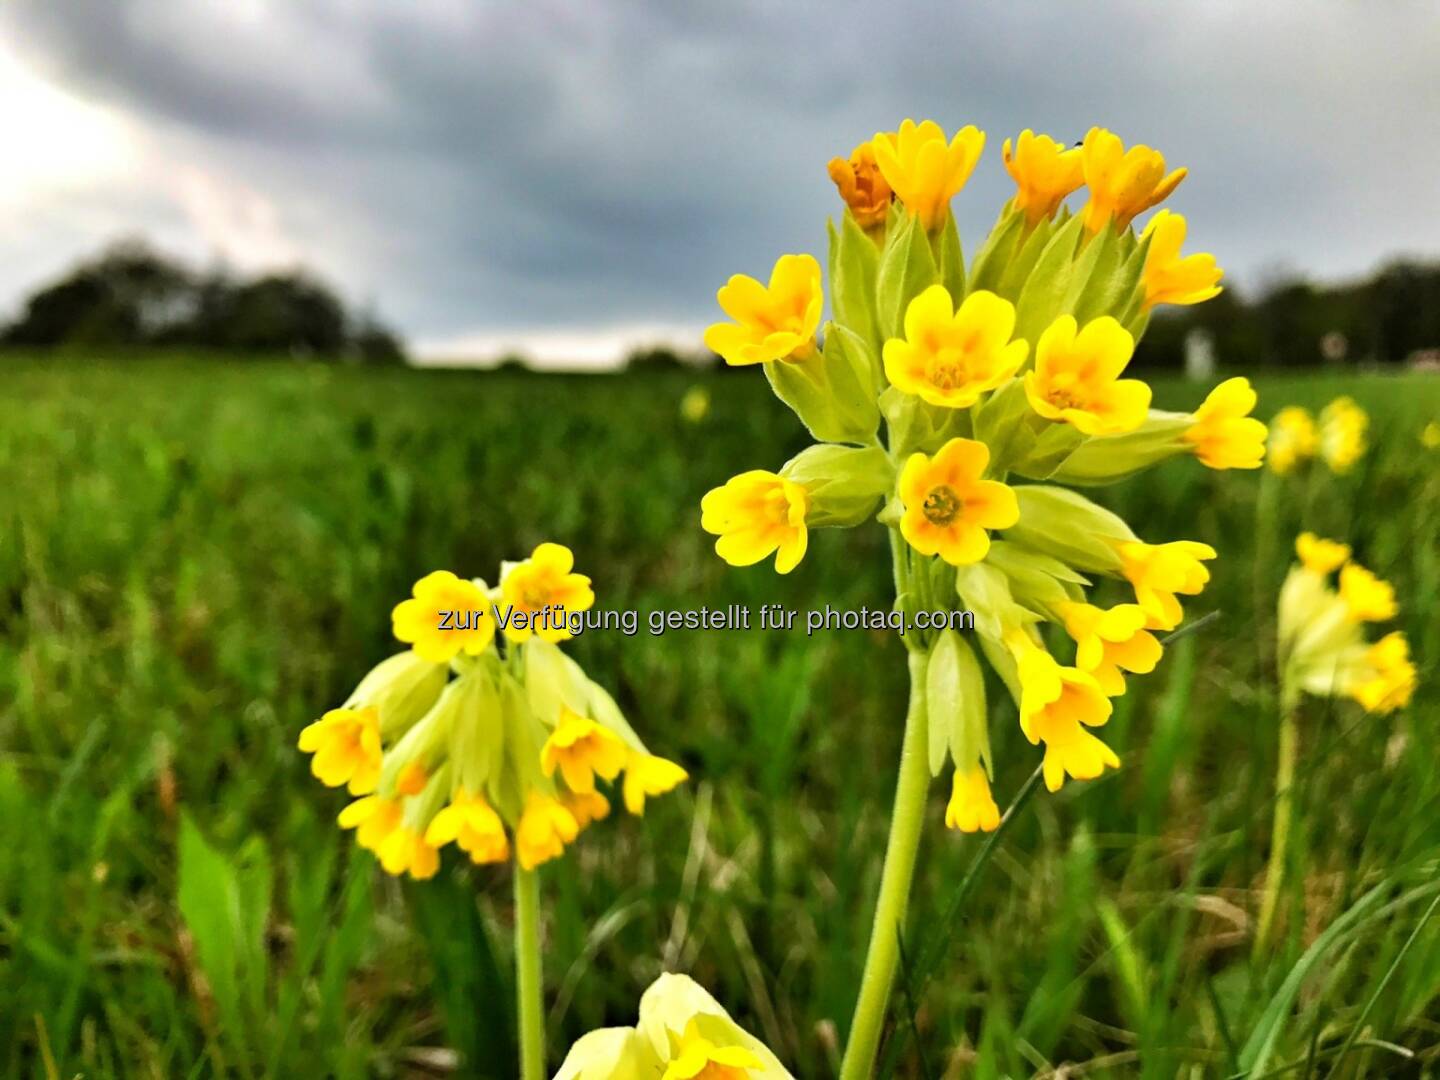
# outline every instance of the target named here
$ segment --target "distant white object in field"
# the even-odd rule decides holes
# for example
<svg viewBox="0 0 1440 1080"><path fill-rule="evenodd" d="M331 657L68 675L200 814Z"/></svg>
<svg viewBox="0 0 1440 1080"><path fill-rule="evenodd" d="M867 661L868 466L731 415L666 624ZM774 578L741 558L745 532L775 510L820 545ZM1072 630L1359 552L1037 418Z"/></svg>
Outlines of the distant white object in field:
<svg viewBox="0 0 1440 1080"><path fill-rule="evenodd" d="M1213 339L1209 332L1200 328L1194 328L1187 335L1184 342L1184 367L1187 378L1192 381L1208 381L1212 379L1216 368L1215 352Z"/></svg>

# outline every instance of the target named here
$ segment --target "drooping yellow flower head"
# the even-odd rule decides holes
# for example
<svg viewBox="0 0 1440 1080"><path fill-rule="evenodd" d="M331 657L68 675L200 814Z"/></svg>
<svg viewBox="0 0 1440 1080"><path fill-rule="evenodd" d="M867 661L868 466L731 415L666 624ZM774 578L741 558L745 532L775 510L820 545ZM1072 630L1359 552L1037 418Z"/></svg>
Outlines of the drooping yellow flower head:
<svg viewBox="0 0 1440 1080"><path fill-rule="evenodd" d="M556 799L531 791L517 827L515 836L517 860L523 869L530 870L563 854L565 845L574 842L581 828L571 811Z"/></svg>
<svg viewBox="0 0 1440 1080"><path fill-rule="evenodd" d="M1134 339L1113 316L1101 316L1080 329L1074 317L1066 314L1055 320L1041 335L1037 346L1034 368L1025 374L1025 392L1034 411L1049 420L1067 422L1086 435L1113 435L1133 430L1146 420L1152 391L1144 381L1119 378L1133 355Z"/></svg>
<svg viewBox="0 0 1440 1080"><path fill-rule="evenodd" d="M582 830L594 822L602 820L608 817L611 809L609 801L596 790L584 793L572 792L562 797L562 802L575 818Z"/></svg>
<svg viewBox="0 0 1440 1080"><path fill-rule="evenodd" d="M1350 545L1319 537L1314 533L1306 531L1298 535L1295 546L1297 555L1306 569L1318 575L1327 575L1345 564L1350 559L1351 551Z"/></svg>
<svg viewBox="0 0 1440 1080"><path fill-rule="evenodd" d="M773 268L768 286L745 274L733 275L716 295L721 309L734 321L711 324L704 333L704 343L731 367L784 360L804 360L815 351L815 336L821 320L823 301L820 265L808 254L781 255Z"/></svg>
<svg viewBox="0 0 1440 1080"><path fill-rule="evenodd" d="M1002 145L1002 157L1005 167L1018 187L1012 203L1014 209L1024 211L1031 226L1054 215L1061 202L1084 182L1080 148L1076 147L1066 148L1047 135L1038 135L1026 128L1013 143L1008 137Z"/></svg>
<svg viewBox="0 0 1440 1080"><path fill-rule="evenodd" d="M918 216L926 229L932 231L942 224L949 209L949 202L966 184L984 148L985 134L972 126L966 126L948 141L939 125L929 119L918 124L907 118L896 133L877 133L872 141L876 161L885 181L911 214Z"/></svg>
<svg viewBox="0 0 1440 1080"><path fill-rule="evenodd" d="M585 1035L573 1045L553 1080L794 1080L769 1049L733 1021L725 1010L711 995L686 975L662 974L641 997L637 1027L599 1029Z"/></svg>
<svg viewBox="0 0 1440 1080"><path fill-rule="evenodd" d="M1021 686L1020 727L1031 744L1045 743L1043 774L1048 790L1059 791L1066 775L1076 779L1095 779L1106 767L1119 768L1119 760L1112 750L1085 728L1104 725L1114 709L1095 677L1077 669L1061 666L1044 650L1021 634L1011 639L1010 646L1016 659Z"/></svg>
<svg viewBox="0 0 1440 1080"><path fill-rule="evenodd" d="M478 865L508 861L510 854L510 848L502 819L482 795L469 793L462 787L452 794L450 803L435 815L426 830L425 842L438 849L453 841Z"/></svg>
<svg viewBox="0 0 1440 1080"><path fill-rule="evenodd" d="M523 623L507 619L504 635L512 642L523 643L533 634L550 643L568 640L571 636L563 612L582 612L593 606L595 599L590 577L573 572L574 556L570 549L562 545L548 542L537 546L529 559L506 567L501 580L502 601L511 613L524 612L528 617L549 610L552 617L537 620L527 619Z"/></svg>
<svg viewBox="0 0 1440 1080"><path fill-rule="evenodd" d="M1211 576L1202 561L1216 558L1216 551L1207 544L1190 541L1178 541L1155 545L1134 541L1116 544L1116 550L1122 562L1122 575L1132 584L1139 606L1145 611L1151 629L1172 630L1180 623L1183 613L1176 594L1199 595Z"/></svg>
<svg viewBox="0 0 1440 1080"><path fill-rule="evenodd" d="M1290 406L1281 410L1270 422L1267 457L1270 470L1278 474L1288 474L1298 465L1314 456L1318 445L1318 433L1313 419L1307 410L1298 406Z"/></svg>
<svg viewBox="0 0 1440 1080"><path fill-rule="evenodd" d="M1366 650L1360 669L1348 688L1350 695L1370 713L1388 713L1404 707L1412 697L1418 681L1417 670L1410 657L1408 641L1402 632L1395 631L1380 639Z"/></svg>
<svg viewBox="0 0 1440 1080"><path fill-rule="evenodd" d="M380 843L376 853L385 872L396 876L407 874L416 880L425 880L434 876L439 870L439 853L437 848L427 843L418 832L402 824L391 830Z"/></svg>
<svg viewBox="0 0 1440 1080"><path fill-rule="evenodd" d="M983 766L977 764L967 769L956 768L953 775L951 796L947 805L945 821L947 827L966 833L973 833L977 831L992 832L999 826L1000 812L991 792L987 775Z"/></svg>
<svg viewBox="0 0 1440 1080"><path fill-rule="evenodd" d="M1069 602L1058 608L1067 632L1077 644L1076 666L1082 671L1094 676L1107 696L1114 697L1125 693L1126 685L1122 670L1137 674L1146 674L1154 670L1163 653L1161 643L1147 628L1149 617L1138 604L1121 604L1105 609L1083 602Z"/></svg>
<svg viewBox="0 0 1440 1080"><path fill-rule="evenodd" d="M924 555L937 555L956 566L978 562L985 557L990 545L987 529L1005 529L1015 524L1020 514L1014 491L1002 482L982 479L991 455L985 444L971 439L953 438L932 457L918 451L908 458L899 480L899 495L905 509L900 523L901 532L911 546Z"/></svg>
<svg viewBox="0 0 1440 1080"><path fill-rule="evenodd" d="M628 751L621 739L606 728L592 720L582 717L563 707L560 721L543 746L541 754L542 770L547 777L553 776L558 768L571 792L586 794L594 792L596 775L608 781L613 781L625 766Z"/></svg>
<svg viewBox="0 0 1440 1080"><path fill-rule="evenodd" d="M366 850L377 852L387 836L399 826L403 815L400 803L374 795L368 795L347 805L338 816L338 823L342 829L357 829L357 843Z"/></svg>
<svg viewBox="0 0 1440 1080"><path fill-rule="evenodd" d="M379 778L382 752L378 710L372 706L358 709L345 708L329 710L318 720L304 728L299 737L299 749L314 755L311 764L313 774L329 787L347 785L351 794L364 795L374 791Z"/></svg>
<svg viewBox="0 0 1440 1080"><path fill-rule="evenodd" d="M887 340L882 351L886 378L901 391L915 395L932 404L952 408L969 408L985 393L1011 378L1026 358L1028 343L1012 339L1015 325L1015 307L1008 301L985 290L971 293L955 311L949 292L939 284L925 289L908 304L904 319L905 338Z"/></svg>
<svg viewBox="0 0 1440 1080"><path fill-rule="evenodd" d="M856 146L849 159L833 158L828 165L828 174L860 227L868 231L880 228L885 225L892 197L892 191L877 163L873 144L868 140Z"/></svg>
<svg viewBox="0 0 1440 1080"><path fill-rule="evenodd" d="M1320 413L1319 452L1333 472L1340 475L1348 472L1365 453L1368 447L1366 435L1369 422L1368 414L1348 396L1342 396L1332 401Z"/></svg>
<svg viewBox="0 0 1440 1080"><path fill-rule="evenodd" d="M702 529L719 537L714 547L719 556L732 566L751 566L776 552L775 570L783 575L789 572L803 559L808 543L808 534L805 521L810 499L804 487L777 474L762 470L753 470L733 477L724 486L710 490L702 499Z"/></svg>
<svg viewBox="0 0 1440 1080"><path fill-rule="evenodd" d="M1257 402L1257 395L1246 377L1234 377L1221 383L1212 390L1195 414L1195 422L1184 434L1184 440L1192 446L1196 457L1211 469L1260 468L1266 451L1267 430L1263 422L1250 416Z"/></svg>
<svg viewBox="0 0 1440 1080"><path fill-rule="evenodd" d="M446 663L462 652L469 657L479 655L489 647L495 635L494 612L482 584L460 579L453 572L441 570L428 574L414 585L411 598L397 604L392 613L392 630L398 641L411 644L416 654L429 662Z"/></svg>
<svg viewBox="0 0 1440 1080"><path fill-rule="evenodd" d="M1127 151L1119 137L1106 129L1095 127L1088 132L1082 145L1082 164L1085 182L1089 190L1089 200L1082 211L1087 231L1094 234L1111 222L1117 231L1123 231L1137 215L1163 201L1185 178L1188 170L1181 168L1167 174L1164 156L1146 145L1135 145Z"/></svg>
<svg viewBox="0 0 1440 1080"><path fill-rule="evenodd" d="M1142 234L1150 240L1143 273L1144 305L1148 309L1160 304L1191 305L1211 299L1222 291L1219 282L1223 274L1212 254L1198 253L1182 257L1181 252L1187 229L1185 217L1167 210L1160 210L1148 223Z"/></svg>
<svg viewBox="0 0 1440 1080"><path fill-rule="evenodd" d="M647 797L666 793L688 778L688 773L676 763L654 755L632 753L627 760L623 791L624 802L628 811L637 816L643 814Z"/></svg>
<svg viewBox="0 0 1440 1080"><path fill-rule="evenodd" d="M1343 567L1340 573L1340 595L1348 610L1351 618L1357 621L1384 621L1394 618L1398 610L1394 587L1358 563L1349 563Z"/></svg>

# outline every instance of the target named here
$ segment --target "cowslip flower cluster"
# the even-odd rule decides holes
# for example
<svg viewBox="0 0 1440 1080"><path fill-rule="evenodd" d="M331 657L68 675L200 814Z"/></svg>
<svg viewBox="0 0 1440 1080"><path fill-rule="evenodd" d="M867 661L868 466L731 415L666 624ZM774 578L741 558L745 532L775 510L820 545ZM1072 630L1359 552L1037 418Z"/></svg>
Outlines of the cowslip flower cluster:
<svg viewBox="0 0 1440 1080"><path fill-rule="evenodd" d="M772 387L818 441L779 469L745 471L704 496L701 522L724 561L742 567L774 556L776 571L787 574L806 556L810 528L855 526L875 516L893 530L899 605L908 612L963 607L975 614L978 646L1013 695L1025 737L1044 746L1044 777L1050 790L1119 765L1118 756L1095 735L1131 676L1151 672L1162 655L1157 633L1174 629L1182 618L1180 596L1197 596L1208 581L1212 548L1191 541L1145 542L1117 517L1072 488L1117 482L1173 456L1190 455L1212 469L1258 468L1265 453L1266 427L1251 416L1257 396L1243 377L1222 382L1193 413L1153 409L1150 387L1127 370L1155 305L1197 303L1217 294L1221 272L1210 254L1182 255L1185 218L1162 210L1137 232L1134 219L1167 198L1186 176L1155 151L1096 127L1078 146L1027 130L1004 142L1001 158L1017 189L968 263L949 205L977 166L986 136L971 126L949 136L937 123L907 121L829 163L845 210L829 228L828 287L811 255L782 255L766 283L737 274L717 294L727 320L710 327L705 340L729 365L761 364ZM947 825L967 832L997 827L982 672L972 644L952 630L905 635L912 652L912 680L924 702L931 775L953 769ZM1065 659L1050 653L1041 632L1046 623L1061 628L1074 646ZM1101 601L1097 584L1103 577L1124 583L1133 595ZM1073 215L1065 199L1083 187L1087 202ZM814 340L827 291L833 317Z"/></svg>
<svg viewBox="0 0 1440 1080"><path fill-rule="evenodd" d="M1388 713L1407 705L1417 685L1417 673L1404 632L1393 631L1372 642L1365 638L1365 623L1389 621L1399 613L1394 587L1351 559L1350 546L1305 532L1296 539L1297 564L1292 567L1281 588L1278 611L1278 661L1286 710L1293 709L1303 692L1322 697L1341 696L1352 698L1370 713ZM1338 589L1330 583L1338 570Z"/></svg>
<svg viewBox="0 0 1440 1080"><path fill-rule="evenodd" d="M1301 406L1286 406L1270 421L1267 460L1271 471L1282 475L1292 473L1318 456L1337 476L1349 472L1368 450L1369 417L1365 410L1346 395L1333 400L1321 410L1318 420Z"/></svg>
<svg viewBox="0 0 1440 1080"><path fill-rule="evenodd" d="M708 992L685 975L663 974L645 992L640 1001L638 1026L600 1029L586 1034L573 1045L554 1080L619 1080L625 1078L652 1080L792 1080L791 1075L768 1048L738 1025Z"/></svg>
<svg viewBox="0 0 1440 1080"><path fill-rule="evenodd" d="M345 787L356 798L338 816L341 827L356 829L358 843L376 854L387 873L425 879L439 871L441 848L452 842L477 865L515 859L525 871L560 856L588 825L609 815L610 803L599 783L617 782L627 810L639 815L648 796L665 793L687 778L682 767L648 752L610 695L559 648L569 635L563 613L585 611L595 602L589 577L574 572L572 552L559 544L543 543L521 562L503 564L498 587L440 570L423 577L392 613L393 634L410 648L378 663L340 707L330 710L300 733L299 748L312 754L312 771L326 786Z"/></svg>

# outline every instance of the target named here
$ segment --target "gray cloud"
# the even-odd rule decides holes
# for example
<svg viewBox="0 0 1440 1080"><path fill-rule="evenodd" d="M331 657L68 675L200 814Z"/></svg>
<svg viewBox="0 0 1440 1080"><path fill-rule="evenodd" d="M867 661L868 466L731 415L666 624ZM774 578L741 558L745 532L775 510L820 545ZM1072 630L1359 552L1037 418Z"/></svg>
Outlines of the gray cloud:
<svg viewBox="0 0 1440 1080"><path fill-rule="evenodd" d="M1088 5L791 4L537 3L522 5L321 0L287 4L13 0L0 11L0 41L58 87L117 112L143 133L152 168L134 189L81 193L0 239L6 257L92 245L123 226L176 239L196 251L225 239L195 234L194 211L145 186L174 168L192 166L265 202L288 243L355 294L373 298L408 334L433 338L498 327L706 320L716 285L737 269L761 274L777 252L822 248L824 216L836 208L824 161L905 115L935 117L951 128L973 121L991 133L986 160L955 207L973 246L1009 189L997 158L1000 139L1026 125L1072 140L1096 122L1158 147L1193 171L1176 199L1199 241L1244 284L1279 262L1326 277L1365 271L1390 252L1440 250L1440 218L1426 210L1440 172L1440 146L1415 123L1440 107L1433 57L1440 17L1433 5L1333 3L1158 5L1141 1ZM0 278L0 291L20 288L14 272Z"/></svg>

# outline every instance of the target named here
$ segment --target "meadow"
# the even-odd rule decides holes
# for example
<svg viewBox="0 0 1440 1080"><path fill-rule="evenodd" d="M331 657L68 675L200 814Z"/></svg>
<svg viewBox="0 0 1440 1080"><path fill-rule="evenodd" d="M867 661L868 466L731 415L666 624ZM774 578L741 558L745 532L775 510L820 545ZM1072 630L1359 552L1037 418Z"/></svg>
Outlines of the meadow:
<svg viewBox="0 0 1440 1080"><path fill-rule="evenodd" d="M0 1077L514 1077L508 870L447 861L430 883L391 880L333 824L347 797L313 780L295 736L391 650L389 611L432 568L479 576L550 538L571 546L605 607L644 611L730 605L886 609L892 598L883 528L822 532L793 574L727 568L698 524L700 495L742 468L775 468L809 440L758 374L658 372L611 377L359 370L315 365L137 360L88 363L5 358L0 434ZM936 783L911 910L919 930L945 930L943 960L921 994L899 993L885 1067L901 1077L1431 1075L1440 1065L1440 887L1440 687L1429 675L1440 652L1440 458L1416 437L1440 412L1440 378L1309 374L1257 378L1261 416L1349 392L1372 414L1372 450L1349 476L1209 472L1183 460L1097 494L1148 539L1202 539L1220 549L1211 586L1187 610L1218 615L1171 647L1160 670L1121 699L1106 735L1124 768L1027 805L952 923L944 914L981 841L941 829L945 791ZM595 1026L633 1022L637 994L662 969L690 971L805 1079L832 1076L859 974L884 843L906 694L902 645L882 631L678 631L656 635L584 634L569 649L613 693L655 750L684 763L692 781L636 819L613 817L544 874L548 1031L552 1054ZM1352 542L1361 561L1397 584L1422 683L1409 709L1377 718L1348 703L1307 701L1302 717L1292 874L1274 946L1253 957L1250 940L1272 823L1277 703L1268 664L1277 590L1302 527ZM1038 763L1002 693L991 694L997 799L1006 804ZM1204 389L1174 379L1157 382L1158 405L1193 408ZM685 420L679 402L696 385L712 399L703 421Z"/></svg>

